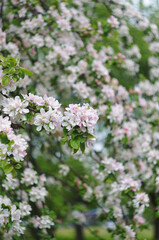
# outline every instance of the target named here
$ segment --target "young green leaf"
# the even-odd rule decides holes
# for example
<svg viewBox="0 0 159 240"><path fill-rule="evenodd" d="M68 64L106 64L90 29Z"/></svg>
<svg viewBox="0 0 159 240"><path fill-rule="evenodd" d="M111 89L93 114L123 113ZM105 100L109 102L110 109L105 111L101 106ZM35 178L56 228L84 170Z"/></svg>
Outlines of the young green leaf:
<svg viewBox="0 0 159 240"><path fill-rule="evenodd" d="M95 138L95 136L94 136L89 133L86 134L87 138Z"/></svg>
<svg viewBox="0 0 159 240"><path fill-rule="evenodd" d="M83 154L85 151L85 143L80 143L80 148Z"/></svg>
<svg viewBox="0 0 159 240"><path fill-rule="evenodd" d="M78 150L80 146L80 138L74 138L76 139L71 139L70 143L72 148L75 149L77 149Z"/></svg>
<svg viewBox="0 0 159 240"><path fill-rule="evenodd" d="M67 137L63 137L61 140L61 143L64 145L66 143L67 139Z"/></svg>
<svg viewBox="0 0 159 240"><path fill-rule="evenodd" d="M8 84L10 81L10 77L6 75L2 77L2 83L4 86Z"/></svg>
<svg viewBox="0 0 159 240"><path fill-rule="evenodd" d="M4 170L5 174L9 174L11 171L12 173L13 167L11 164L9 164L5 166L3 170Z"/></svg>
<svg viewBox="0 0 159 240"><path fill-rule="evenodd" d="M25 68L21 67L19 69L21 70L26 74L31 77L33 76L33 73L29 70Z"/></svg>

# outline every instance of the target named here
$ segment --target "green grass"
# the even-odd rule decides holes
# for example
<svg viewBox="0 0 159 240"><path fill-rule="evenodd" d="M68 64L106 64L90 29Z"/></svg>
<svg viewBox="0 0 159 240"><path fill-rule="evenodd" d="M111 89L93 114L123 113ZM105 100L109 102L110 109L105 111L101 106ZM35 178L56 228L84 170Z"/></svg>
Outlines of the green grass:
<svg viewBox="0 0 159 240"><path fill-rule="evenodd" d="M69 227L70 228L59 228L56 232L55 237L56 235L57 240L73 240L77 239L75 237L75 231L74 229ZM107 240L111 239L111 235L103 228L97 227L90 227L91 230L96 231L97 234L101 237L102 237ZM89 230L85 228L84 230L84 234L85 240L97 240L98 238L93 236L93 235Z"/></svg>
<svg viewBox="0 0 159 240"><path fill-rule="evenodd" d="M57 240L74 240L76 239L75 234L75 230L73 228L69 227L67 228L60 228L57 230L55 235ZM114 240L111 237L111 236L104 228L100 227L90 227L91 230L96 231L99 236L106 240ZM138 239L141 240L151 240L153 239L152 234L152 229L148 230L145 230L142 232L138 234ZM84 239L87 240L99 240L99 238L94 236L93 235L89 230L85 228L84 231Z"/></svg>

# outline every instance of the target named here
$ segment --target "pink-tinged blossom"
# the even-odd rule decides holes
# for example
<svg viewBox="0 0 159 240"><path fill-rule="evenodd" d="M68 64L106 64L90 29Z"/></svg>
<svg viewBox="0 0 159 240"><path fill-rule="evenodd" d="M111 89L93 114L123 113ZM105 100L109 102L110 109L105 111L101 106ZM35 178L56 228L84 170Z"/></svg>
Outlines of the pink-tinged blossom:
<svg viewBox="0 0 159 240"><path fill-rule="evenodd" d="M20 214L21 216L20 211L21 210L17 210L17 208L14 204L11 208L11 217L12 215L11 220L14 221L19 221L20 219Z"/></svg>
<svg viewBox="0 0 159 240"><path fill-rule="evenodd" d="M143 225L145 223L145 219L141 216L139 215L135 215L133 219L135 219L133 220L139 224L139 225Z"/></svg>
<svg viewBox="0 0 159 240"><path fill-rule="evenodd" d="M42 201L43 203L48 192L47 191L44 187L32 187L29 193L30 199L30 201L35 202L40 201L40 202Z"/></svg>
<svg viewBox="0 0 159 240"><path fill-rule="evenodd" d="M19 180L17 178L13 178L12 174L10 173L6 175L6 179L4 181L2 185L6 190L15 189L19 187Z"/></svg>
<svg viewBox="0 0 159 240"><path fill-rule="evenodd" d="M84 214L83 213L78 211L79 210L75 210L72 212L72 216L78 223L82 224L86 222L86 218Z"/></svg>
<svg viewBox="0 0 159 240"><path fill-rule="evenodd" d="M151 150L147 153L148 162L151 163L156 164L159 160L159 150L153 149Z"/></svg>
<svg viewBox="0 0 159 240"><path fill-rule="evenodd" d="M82 74L86 72L87 68L88 65L86 61L82 60L81 59L78 63L78 66L80 74Z"/></svg>
<svg viewBox="0 0 159 240"><path fill-rule="evenodd" d="M108 101L113 102L115 98L115 93L112 87L108 85L103 85L102 90L102 96L104 100Z"/></svg>
<svg viewBox="0 0 159 240"><path fill-rule="evenodd" d="M126 236L125 240L135 240L136 239L136 235L135 231L130 227L132 226L126 226L124 227L126 231Z"/></svg>
<svg viewBox="0 0 159 240"><path fill-rule="evenodd" d="M25 168L25 169L22 175L21 183L26 185L27 186L35 184L39 183L38 182L37 172L34 170L30 168Z"/></svg>
<svg viewBox="0 0 159 240"><path fill-rule="evenodd" d="M131 177L128 175L123 175L125 176L120 176L121 180L120 178L120 188L119 186L120 191L123 191L129 189L133 189L133 191L139 190L141 186L141 184L139 180L135 180Z"/></svg>
<svg viewBox="0 0 159 240"><path fill-rule="evenodd" d="M67 176L68 172L69 174L69 170L70 170L68 166L64 164L60 164L60 167L59 174L63 176Z"/></svg>
<svg viewBox="0 0 159 240"><path fill-rule="evenodd" d="M46 111L42 108L40 109L40 113L36 115L34 119L34 123L37 127L37 131L39 131L43 128L48 132L54 130L56 127L61 125L62 119L62 113L60 111L52 110L52 109L49 105L49 109L50 110Z"/></svg>
<svg viewBox="0 0 159 240"><path fill-rule="evenodd" d="M52 97L47 97L45 94L44 99L45 105L49 107L49 105L52 109L57 110L59 109L61 105L56 99Z"/></svg>
<svg viewBox="0 0 159 240"><path fill-rule="evenodd" d="M122 86L119 86L117 89L117 98L120 100L126 100L127 99L129 95L127 90Z"/></svg>
<svg viewBox="0 0 159 240"><path fill-rule="evenodd" d="M140 51L137 45L133 45L131 48L126 51L127 56L130 57L136 57L138 59L142 58L141 57Z"/></svg>
<svg viewBox="0 0 159 240"><path fill-rule="evenodd" d="M124 115L124 110L122 105L120 104L116 104L112 106L111 109L110 115L108 116L108 120L109 118L111 122L115 122L115 123L119 124L123 121Z"/></svg>
<svg viewBox="0 0 159 240"><path fill-rule="evenodd" d="M92 92L93 95L92 89L85 84L84 82L80 81L80 82L73 84L73 88L75 89L75 93L76 91L77 93L80 97L84 98L84 99L89 97Z"/></svg>
<svg viewBox="0 0 159 240"><path fill-rule="evenodd" d="M102 200L102 199L104 195L103 196L102 186L96 186L94 190L94 193L97 200Z"/></svg>
<svg viewBox="0 0 159 240"><path fill-rule="evenodd" d="M115 159L111 158L106 158L100 162L104 165L105 169L105 173L109 173L107 174L114 173L115 171L119 171L119 172L124 170L124 167L122 163L116 161Z"/></svg>
<svg viewBox="0 0 159 240"><path fill-rule="evenodd" d="M29 95L23 95L24 99L28 101L29 103L33 103L38 106L44 106L45 104L44 99L42 97L29 93Z"/></svg>
<svg viewBox="0 0 159 240"><path fill-rule="evenodd" d="M134 207L137 208L141 205L145 206L143 207L148 207L149 205L149 199L147 194L142 192L143 193L137 193L134 200L133 201Z"/></svg>
<svg viewBox="0 0 159 240"><path fill-rule="evenodd" d="M24 6L23 8L21 8L18 12L18 14L20 18L25 17L27 10Z"/></svg>
<svg viewBox="0 0 159 240"><path fill-rule="evenodd" d="M7 136L8 140L13 144L9 145L9 143L5 144L0 143L0 150L2 154L1 153L0 159L5 159L11 157L9 156L13 156L16 161L23 161L25 156L26 156L26 150L28 146L28 145L25 139L19 134L20 135L15 135L12 128L11 127L11 122L7 120L9 119L7 117L5 118L0 117L0 133L4 133L8 135Z"/></svg>
<svg viewBox="0 0 159 240"><path fill-rule="evenodd" d="M71 29L70 23L69 20L65 19L61 17L57 20L56 21L56 22L59 28L63 31L70 31Z"/></svg>
<svg viewBox="0 0 159 240"><path fill-rule="evenodd" d="M68 108L67 107L64 113L64 116L62 125L66 127L69 131L75 127L76 126L80 127L81 131L83 132L87 132L91 134L95 133L94 132L95 125L98 119L98 116L96 110L89 106L89 104L85 104L82 106L81 106L77 104L70 104Z"/></svg>
<svg viewBox="0 0 159 240"><path fill-rule="evenodd" d="M22 28L27 30L28 31L32 31L38 28L42 28L41 29L45 26L45 23L43 19L42 15L39 14L38 17L32 19L28 19L22 22ZM19 12L20 14L24 14L25 13L25 9L23 8L24 9L22 13L22 8Z"/></svg>
<svg viewBox="0 0 159 240"><path fill-rule="evenodd" d="M39 48L44 46L44 41L43 36L42 36L38 34L37 34L30 39L30 43L34 46L35 46Z"/></svg>
<svg viewBox="0 0 159 240"><path fill-rule="evenodd" d="M1 49L5 46L6 40L6 33L2 31L1 27L0 29L0 49Z"/></svg>
<svg viewBox="0 0 159 240"><path fill-rule="evenodd" d="M9 42L9 43L5 45L5 49L9 52L10 52L10 53L13 57L17 57L19 54L19 50L16 44L11 42Z"/></svg>
<svg viewBox="0 0 159 240"><path fill-rule="evenodd" d="M86 191L84 195L84 199L88 201L89 201L92 195L93 195L93 191L91 187L85 184L84 186L86 190Z"/></svg>
<svg viewBox="0 0 159 240"><path fill-rule="evenodd" d="M45 216L38 217L38 216L31 219L30 221L34 226L35 228L44 229L50 229L54 224L53 220L47 215L43 215Z"/></svg>
<svg viewBox="0 0 159 240"><path fill-rule="evenodd" d="M20 215L23 217L29 215L30 215L32 209L30 205L26 202L20 202L19 207L20 211Z"/></svg>
<svg viewBox="0 0 159 240"><path fill-rule="evenodd" d="M16 235L15 234L19 236L19 234L24 234L25 227L24 227L20 225L22 221L21 216L22 218L20 209L17 208L17 206L12 204L11 200L7 197L0 196L0 211L1 209L0 216L0 226L4 228L6 227L8 223L12 223L10 228L8 232L7 230L4 236L5 237L12 237L12 235Z"/></svg>
<svg viewBox="0 0 159 240"><path fill-rule="evenodd" d="M13 155L15 160L18 161L23 161L25 156L27 155L26 150L28 146L28 145L25 139L20 135L15 135L12 139L14 142L11 149L12 149Z"/></svg>
<svg viewBox="0 0 159 240"><path fill-rule="evenodd" d="M106 77L110 74L109 73L107 69L104 65L100 60L94 60L92 64L92 70L96 72L97 76L100 77L102 76Z"/></svg>
<svg viewBox="0 0 159 240"><path fill-rule="evenodd" d="M0 132L3 132L7 134L12 134L13 133L13 129L11 127L11 120L10 122L8 117L4 117L4 119L1 115L0 117Z"/></svg>
<svg viewBox="0 0 159 240"><path fill-rule="evenodd" d="M119 27L119 22L116 17L112 16L111 17L107 19L107 22L112 26L110 27L117 28Z"/></svg>
<svg viewBox="0 0 159 240"><path fill-rule="evenodd" d="M16 96L15 99L9 98L5 99L3 103L3 112L8 115L14 120L26 120L25 114L29 112L29 109L27 109L28 105L28 102L24 101L21 100L19 96Z"/></svg>
<svg viewBox="0 0 159 240"><path fill-rule="evenodd" d="M139 66L136 62L131 59L126 59L125 62L124 66L122 67L124 67L128 70L131 75L135 75L139 70Z"/></svg>
<svg viewBox="0 0 159 240"><path fill-rule="evenodd" d="M130 121L126 122L124 122L123 127L123 131L125 135L127 135L128 138L130 138L136 135L137 135L138 131L138 125L136 121L131 119Z"/></svg>

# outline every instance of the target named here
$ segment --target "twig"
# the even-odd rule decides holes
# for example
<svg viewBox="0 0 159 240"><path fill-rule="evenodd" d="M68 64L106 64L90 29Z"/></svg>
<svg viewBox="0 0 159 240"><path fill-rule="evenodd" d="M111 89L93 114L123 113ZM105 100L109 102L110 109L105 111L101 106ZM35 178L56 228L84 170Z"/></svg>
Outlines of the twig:
<svg viewBox="0 0 159 240"><path fill-rule="evenodd" d="M91 233L93 235L96 237L97 237L98 240L105 240L105 239L99 236L96 232L96 231L91 229L90 227L86 226L85 226Z"/></svg>

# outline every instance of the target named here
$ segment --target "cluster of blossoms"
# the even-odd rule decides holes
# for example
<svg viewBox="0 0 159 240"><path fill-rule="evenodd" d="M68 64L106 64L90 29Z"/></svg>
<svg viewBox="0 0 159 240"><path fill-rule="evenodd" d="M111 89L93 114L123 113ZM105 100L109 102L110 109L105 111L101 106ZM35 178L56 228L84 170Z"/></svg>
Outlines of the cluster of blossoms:
<svg viewBox="0 0 159 240"><path fill-rule="evenodd" d="M87 132L91 134L95 133L94 132L95 124L97 123L98 117L96 110L89 106L89 104L85 104L82 106L75 104L70 104L69 106L64 113L64 120L63 127L64 125L67 129L69 131L75 127L78 126L82 132Z"/></svg>
<svg viewBox="0 0 159 240"><path fill-rule="evenodd" d="M80 224L84 224L86 222L86 218L83 213L80 212L76 210L75 209L72 213L72 217L76 220L76 222Z"/></svg>
<svg viewBox="0 0 159 240"><path fill-rule="evenodd" d="M25 203L21 203L19 207L19 209L15 206L17 205L12 204L11 200L6 196L5 197L1 196L0 197L0 215L1 223L0 221L1 231L3 228L5 233L5 229L10 222L12 223L12 227L10 228L8 234L7 232L4 234L5 238L9 237L9 238L14 235L21 236L19 235L24 234L25 227L21 224L22 222L22 218L30 214L30 209L29 209L26 211L24 210L25 206L24 208ZM26 203L26 209L28 205Z"/></svg>
<svg viewBox="0 0 159 240"><path fill-rule="evenodd" d="M75 104L71 104L66 109L63 116L60 109L61 105L55 98L46 96L42 97L35 95L30 93L29 95L24 95L22 100L18 95L14 98L4 98L2 102L2 109L4 113L10 117L13 122L28 122L37 126L37 131L39 131L43 128L48 132L53 130L62 124L62 125L66 127L69 131L76 126L80 127L82 132L87 132L91 134L95 132L94 131L95 125L98 119L97 111L88 105L90 104L85 104L82 106ZM28 118L29 115L29 120Z"/></svg>
<svg viewBox="0 0 159 240"><path fill-rule="evenodd" d="M33 224L35 228L44 229L48 229L46 228L50 229L54 224L51 218L47 215L42 215L44 216L40 217L33 218L30 220L32 224Z"/></svg>
<svg viewBox="0 0 159 240"><path fill-rule="evenodd" d="M22 121L26 120L25 113L26 115L29 111L29 109L27 109L28 103L28 102L21 101L20 97L18 96L16 96L15 99L9 98L10 99L5 99L3 105L3 110L4 114L10 115L8 116L12 118L11 119L16 121L17 120Z"/></svg>
<svg viewBox="0 0 159 240"><path fill-rule="evenodd" d="M11 122L8 117L4 117L0 116L0 160L4 160L9 161L10 157L17 162L22 161L23 161L27 153L26 152L28 145L24 137L21 136L23 135L15 135L15 134L12 127L11 126Z"/></svg>
<svg viewBox="0 0 159 240"><path fill-rule="evenodd" d="M61 164L60 165L60 169L59 173L63 176L67 176L67 174L68 174L70 169L69 168L67 165Z"/></svg>
<svg viewBox="0 0 159 240"><path fill-rule="evenodd" d="M38 176L37 172L31 168L25 168L24 172L21 175L21 179L13 177L11 173L6 175L6 180L4 180L2 186L6 191L11 190L16 191L18 202L18 209L17 204L13 205L11 200L6 196L4 197L0 196L0 204L1 212L0 216L1 222L1 232L5 231L4 232L4 236L6 240L8 236L10 240L15 235L19 236L25 232L26 226L25 219L27 215L31 217L32 211L32 203L35 203L38 207L42 208L42 203L44 203L47 193L46 189L44 185L46 182L46 177L43 175ZM54 225L53 218L48 215L42 215L42 217L36 216L36 218L32 217L26 225L33 224L35 228L44 229L49 228ZM7 233L5 230L6 226L10 223L11 220L12 226ZM23 190L19 190L19 186L23 186Z"/></svg>
<svg viewBox="0 0 159 240"><path fill-rule="evenodd" d="M116 104L112 106L111 111L109 116L108 116L111 122L115 122L120 124L122 122L124 115L124 110L122 105L120 104Z"/></svg>
<svg viewBox="0 0 159 240"><path fill-rule="evenodd" d="M52 97L50 97L44 96L44 98L31 94L23 96L24 100L21 100L19 96L17 96L13 99L14 98L5 98L2 104L3 110L5 114L9 115L12 120L13 121L17 121L17 122L21 121L25 121L26 122L28 120L27 117L28 114L33 111L34 114L31 115L31 119L30 123L35 125L37 126L37 130L40 131L43 127L46 131L53 130L58 126L61 125L62 119L62 114L60 110L59 111L60 106L59 102ZM37 107L39 107L39 111L35 111Z"/></svg>
<svg viewBox="0 0 159 240"><path fill-rule="evenodd" d="M113 16L111 16L111 17L107 19L107 22L112 26L110 27L118 28L119 27L119 23L118 19Z"/></svg>
<svg viewBox="0 0 159 240"><path fill-rule="evenodd" d="M34 94L29 94L29 96L25 95L24 98L31 106L40 107L40 111L39 114L35 114L35 116L33 120L32 118L33 125L34 123L37 127L37 131L39 131L43 128L47 131L53 130L57 127L61 125L62 119L62 114L60 110L60 106L59 102L52 97L47 97L45 94L44 98L38 96L32 95Z"/></svg>

